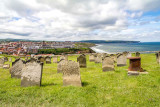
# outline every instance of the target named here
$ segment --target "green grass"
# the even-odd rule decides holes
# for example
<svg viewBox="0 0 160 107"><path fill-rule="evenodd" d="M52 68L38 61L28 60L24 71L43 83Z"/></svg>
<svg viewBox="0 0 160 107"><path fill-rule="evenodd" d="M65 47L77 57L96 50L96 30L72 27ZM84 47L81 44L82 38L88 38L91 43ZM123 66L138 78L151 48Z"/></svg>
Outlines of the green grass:
<svg viewBox="0 0 160 107"><path fill-rule="evenodd" d="M159 107L160 105L160 65L156 64L155 54L142 54L142 65L143 69L148 70L146 71L150 73L148 75L130 76L127 75L127 70L128 66L122 67L115 67L115 71L107 72L102 72L102 64L96 64L93 62L89 62L87 56L87 68L80 68L81 74L81 79L84 87L75 87L71 86L65 87L63 85L63 81L62 74L57 74L57 64L45 64L44 66L42 78L42 87L33 86L35 87L20 87L20 79L14 79L10 77L9 70L0 69L0 107L10 106L14 107L23 106L34 106L32 107L38 106L51 107L55 106L62 107L82 107L80 106L99 107L101 106L106 107ZM76 61L76 56L69 56L69 60L73 60Z"/></svg>

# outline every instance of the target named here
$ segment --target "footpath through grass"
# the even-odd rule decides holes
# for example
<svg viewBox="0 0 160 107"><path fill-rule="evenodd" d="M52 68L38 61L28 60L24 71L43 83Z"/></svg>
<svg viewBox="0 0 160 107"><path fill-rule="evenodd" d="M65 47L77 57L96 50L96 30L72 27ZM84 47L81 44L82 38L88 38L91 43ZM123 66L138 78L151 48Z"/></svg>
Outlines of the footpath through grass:
<svg viewBox="0 0 160 107"><path fill-rule="evenodd" d="M101 106L106 107L154 107L160 107L160 65L156 64L156 59L154 54L142 54L142 65L143 69L148 70L146 71L150 73L148 75L130 76L130 78L127 74L127 70L128 66L124 67L116 67L114 72L102 72L102 64L97 64L88 61L88 55L87 58L87 68L80 68L81 74L81 79L84 87L75 87L71 86L65 87L63 85L63 81L62 74L57 74L57 64L45 64L44 66L42 78L42 87L33 86L35 87L20 87L20 79L14 79L10 77L9 70L0 69L0 107L11 106L9 107L27 106L31 106L35 107L39 106L50 107L56 106L61 107L73 107L77 106L82 107L82 106L93 107L97 107ZM72 60L76 61L76 56L69 56L69 60Z"/></svg>

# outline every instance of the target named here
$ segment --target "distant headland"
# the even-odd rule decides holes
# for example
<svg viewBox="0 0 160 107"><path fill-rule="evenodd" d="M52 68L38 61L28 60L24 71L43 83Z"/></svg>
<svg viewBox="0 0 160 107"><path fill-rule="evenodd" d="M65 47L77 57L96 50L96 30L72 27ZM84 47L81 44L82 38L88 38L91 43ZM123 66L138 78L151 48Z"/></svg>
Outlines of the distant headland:
<svg viewBox="0 0 160 107"><path fill-rule="evenodd" d="M85 42L97 44L108 43L140 43L140 41L132 41L118 40L83 40L79 42Z"/></svg>

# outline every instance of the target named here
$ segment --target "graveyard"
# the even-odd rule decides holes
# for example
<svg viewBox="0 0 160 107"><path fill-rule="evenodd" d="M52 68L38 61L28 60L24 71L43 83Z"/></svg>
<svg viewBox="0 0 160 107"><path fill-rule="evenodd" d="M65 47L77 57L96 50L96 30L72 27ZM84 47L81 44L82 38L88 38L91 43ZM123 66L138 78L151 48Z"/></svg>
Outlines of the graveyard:
<svg viewBox="0 0 160 107"><path fill-rule="evenodd" d="M108 107L106 106L115 107L123 107L125 106L142 107L160 106L160 65L157 63L155 53L151 54L141 54L141 66L144 70L148 72L148 74L143 74L136 76L128 76L127 71L128 73L129 61L127 58L127 66L115 66L113 71L109 71L103 72L102 65L102 61L101 63L98 59L97 62L89 61L89 55L86 55L86 63L85 67L79 67L80 72L81 86L64 86L63 81L63 73L57 73L57 68L58 64L53 62L53 56L50 63L44 63L43 66L41 86L37 86L23 87L21 85L21 79L15 78L11 78L10 70L8 69L0 68L0 106L11 106L15 107L22 106L45 106L43 107L49 106L53 107L54 106L66 107L85 106L94 107L101 106ZM68 60L71 60L77 62L78 55L72 55L68 56ZM12 64L9 60L4 63L9 65L12 66ZM12 58L12 62L16 60L11 55L7 57ZM60 61L60 57L58 57L58 61ZM68 65L67 69L71 69ZM1 54L0 58L4 56ZM21 58L24 60L26 58ZM27 65L26 68L27 70ZM109 66L104 66L107 67Z"/></svg>

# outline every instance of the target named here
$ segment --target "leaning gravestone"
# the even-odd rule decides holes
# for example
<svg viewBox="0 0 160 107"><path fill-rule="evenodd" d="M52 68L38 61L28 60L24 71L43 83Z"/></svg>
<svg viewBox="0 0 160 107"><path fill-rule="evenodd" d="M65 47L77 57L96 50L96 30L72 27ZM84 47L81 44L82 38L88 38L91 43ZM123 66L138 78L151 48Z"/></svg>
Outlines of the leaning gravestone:
<svg viewBox="0 0 160 107"><path fill-rule="evenodd" d="M90 54L89 56L89 60L90 62L94 62L94 54Z"/></svg>
<svg viewBox="0 0 160 107"><path fill-rule="evenodd" d="M48 56L45 58L46 64L51 64L51 58L52 57Z"/></svg>
<svg viewBox="0 0 160 107"><path fill-rule="evenodd" d="M101 63L102 62L102 58L100 53L98 53L95 59L95 63Z"/></svg>
<svg viewBox="0 0 160 107"><path fill-rule="evenodd" d="M117 66L126 66L126 62L127 64L126 60L127 62L126 57L127 56L122 55L124 54L119 54L117 57Z"/></svg>
<svg viewBox="0 0 160 107"><path fill-rule="evenodd" d="M139 51L138 53L137 51L135 54L136 57L139 57L140 55Z"/></svg>
<svg viewBox="0 0 160 107"><path fill-rule="evenodd" d="M44 63L45 59L45 58L41 56L37 58L39 59L38 60L42 63Z"/></svg>
<svg viewBox="0 0 160 107"><path fill-rule="evenodd" d="M0 59L0 68L2 68L4 63L4 61L1 57Z"/></svg>
<svg viewBox="0 0 160 107"><path fill-rule="evenodd" d="M114 71L114 62L113 58L112 58L108 56L107 55L104 59L103 57L102 64L102 68L104 72L109 71Z"/></svg>
<svg viewBox="0 0 160 107"><path fill-rule="evenodd" d="M78 61L79 63L80 68L86 68L87 64L86 63L86 56L84 54L80 55L77 59L77 63Z"/></svg>
<svg viewBox="0 0 160 107"><path fill-rule="evenodd" d="M58 60L57 56L53 56L53 63L57 63L58 61Z"/></svg>
<svg viewBox="0 0 160 107"><path fill-rule="evenodd" d="M10 68L11 78L21 78L23 65L24 65L24 61L20 59L15 60L12 64L12 67Z"/></svg>
<svg viewBox="0 0 160 107"><path fill-rule="evenodd" d="M26 61L24 65L22 70L21 81L21 85L22 87L35 86L41 86L42 73L43 67L43 63L39 63L41 62L36 60L37 59L32 59L32 57L30 60Z"/></svg>
<svg viewBox="0 0 160 107"><path fill-rule="evenodd" d="M70 85L75 86L82 86L81 80L80 73L79 63L78 62L70 61L66 61L62 64L63 68L62 66L63 76L63 85L66 86Z"/></svg>
<svg viewBox="0 0 160 107"><path fill-rule="evenodd" d="M115 54L110 54L110 57L115 61L113 62L117 62L117 55Z"/></svg>

